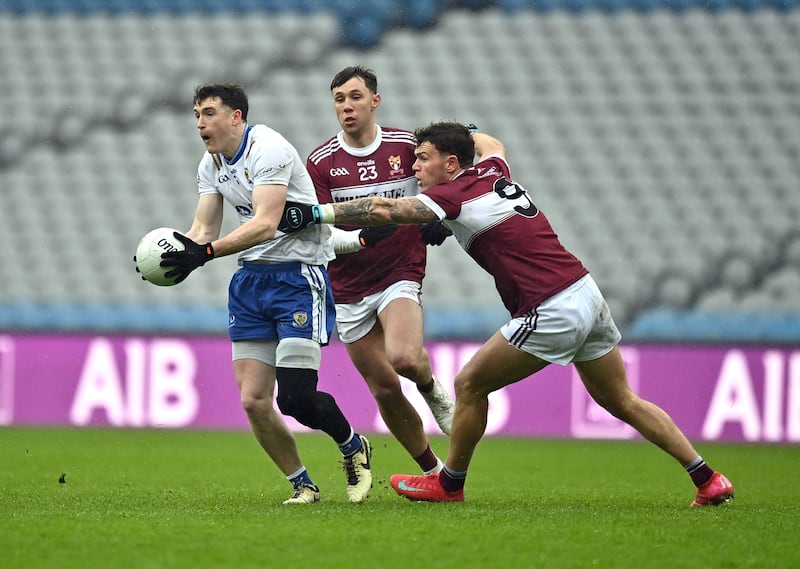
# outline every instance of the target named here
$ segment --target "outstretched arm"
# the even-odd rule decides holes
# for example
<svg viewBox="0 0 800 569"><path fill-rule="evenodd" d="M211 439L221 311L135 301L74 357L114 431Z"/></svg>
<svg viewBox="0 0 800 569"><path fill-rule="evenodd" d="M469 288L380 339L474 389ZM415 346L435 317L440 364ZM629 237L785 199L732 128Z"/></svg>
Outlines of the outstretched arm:
<svg viewBox="0 0 800 569"><path fill-rule="evenodd" d="M381 197L368 197L334 204L305 204L294 202L287 202L282 219L278 228L285 233L296 232L318 223L364 226L373 226L391 224L422 224L439 219L434 212L415 197L393 199Z"/></svg>
<svg viewBox="0 0 800 569"><path fill-rule="evenodd" d="M327 219L327 215L332 215L336 223L367 226L382 225L390 223L405 224L423 224L431 221L438 220L438 216L418 199L414 197L396 199L380 197L370 197L320 206L322 213L321 222L326 223L332 223Z"/></svg>

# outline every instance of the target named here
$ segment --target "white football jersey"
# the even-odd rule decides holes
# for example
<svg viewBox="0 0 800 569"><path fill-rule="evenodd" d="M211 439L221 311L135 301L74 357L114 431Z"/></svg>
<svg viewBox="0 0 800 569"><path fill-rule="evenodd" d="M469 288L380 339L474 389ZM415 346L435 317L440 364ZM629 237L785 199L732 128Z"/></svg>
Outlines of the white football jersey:
<svg viewBox="0 0 800 569"><path fill-rule="evenodd" d="M295 147L276 131L262 124L248 125L236 155L230 161L220 154L205 153L198 167L198 190L200 194L219 193L234 207L242 224L253 218L254 212L252 201L253 187L261 185L282 185L288 188L287 200L312 204L318 203L316 191L304 164ZM274 239L261 243L241 252L238 261L301 262L314 265L325 264L334 258L330 226L321 224L306 230L290 234L278 231Z"/></svg>

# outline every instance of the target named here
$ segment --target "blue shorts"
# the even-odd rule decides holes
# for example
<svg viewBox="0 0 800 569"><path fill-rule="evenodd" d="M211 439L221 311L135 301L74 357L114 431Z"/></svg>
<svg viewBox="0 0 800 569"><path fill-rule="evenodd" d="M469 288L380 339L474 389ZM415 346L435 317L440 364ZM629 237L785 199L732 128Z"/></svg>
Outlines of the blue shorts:
<svg viewBox="0 0 800 569"><path fill-rule="evenodd" d="M229 313L229 336L232 341L260 339L278 341L288 337L310 339L322 345L328 344L335 322L335 305L326 267L319 265L309 265L298 262L267 264L245 262L234 274L229 285L228 307Z"/></svg>

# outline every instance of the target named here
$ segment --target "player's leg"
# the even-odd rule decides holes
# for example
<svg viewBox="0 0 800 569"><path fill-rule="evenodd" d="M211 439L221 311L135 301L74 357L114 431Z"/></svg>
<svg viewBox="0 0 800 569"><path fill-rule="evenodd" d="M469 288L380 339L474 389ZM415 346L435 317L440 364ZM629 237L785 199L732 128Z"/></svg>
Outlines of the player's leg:
<svg viewBox="0 0 800 569"><path fill-rule="evenodd" d="M643 437L657 445L683 465L687 464L697 456L695 449L666 412L654 404L639 397L631 390L627 380L623 361L618 347L614 347L611 351L597 359L591 361L575 362L575 366L588 392L596 402L614 416L634 427Z"/></svg>
<svg viewBox="0 0 800 569"><path fill-rule="evenodd" d="M623 361L618 348L616 346L611 352L595 360L575 363L576 367L587 390L594 400L616 417L635 428L645 438L658 446L677 460L689 473L698 490L693 506L715 505L729 500L734 494L733 486L722 474L714 472L705 462L684 434L665 411L653 403L639 397L631 390L627 381Z"/></svg>
<svg viewBox="0 0 800 569"><path fill-rule="evenodd" d="M618 344L621 337L603 297L593 280L589 278L586 284L578 293L586 299L585 306L591 307L591 322L587 321L589 331L581 346L575 351L575 366L587 390L594 400L616 417L632 426L645 438L675 458L687 471L698 490L693 506L722 503L733 497L733 487L723 475L714 472L699 455L691 443L666 412L652 402L642 399L631 390Z"/></svg>
<svg viewBox="0 0 800 569"><path fill-rule="evenodd" d="M262 448L295 488L292 495L284 504L305 503L312 503L320 500L319 488L315 486L300 458L294 437L281 416L275 411L273 401L275 378L275 367L248 356L262 357L255 351L260 351L263 344L271 344L274 353L274 342L236 342L234 346L234 371L240 391L241 401L256 439Z"/></svg>
<svg viewBox="0 0 800 569"><path fill-rule="evenodd" d="M634 427L643 437L659 446L682 464L687 464L698 455L688 440L664 411L657 406L640 398L631 390L627 380L625 368L618 346L621 336L608 307L594 280L586 276L582 286L578 287L555 307L562 313L570 316L585 333L574 350L573 361L587 391L597 403L616 417Z"/></svg>
<svg viewBox="0 0 800 569"><path fill-rule="evenodd" d="M579 282L535 307L531 312L511 319L480 348L455 377L456 405L448 457L437 482L423 483L433 487L430 493L437 502L463 498L463 487L474 450L485 432L488 410L488 395L505 386L521 380L539 371L551 363L568 364L575 349L575 331L583 328L576 324L580 315L570 308L576 290L583 285ZM438 493L435 486L440 486Z"/></svg>
<svg viewBox="0 0 800 569"><path fill-rule="evenodd" d="M412 380L428 405L438 425L444 434L450 434L454 409L454 400L433 375L429 356L423 345L423 313L419 300L420 288L418 283L402 281L389 288L378 308L378 318L383 329L386 356L393 369L400 375Z"/></svg>
<svg viewBox="0 0 800 569"><path fill-rule="evenodd" d="M379 310L378 316L383 332L385 344L385 354L391 366L398 374L411 380L419 386L425 386L431 382L433 376L429 356L423 345L423 317L421 305L407 298L394 298Z"/></svg>
<svg viewBox="0 0 800 569"><path fill-rule="evenodd" d="M273 398L275 379L275 369L255 359L236 359L234 363L234 371L240 391L242 406L247 416L257 441L283 473L288 476L300 469L302 465L294 437L282 418L274 409Z"/></svg>
<svg viewBox="0 0 800 569"><path fill-rule="evenodd" d="M489 394L505 386L521 380L537 372L547 366L547 362L511 346L501 332L497 332L481 347L456 375L454 382L456 398L456 406L446 466L452 470L466 472L472 458L475 448L485 432L488 413L488 398Z"/></svg>
<svg viewBox="0 0 800 569"><path fill-rule="evenodd" d="M311 339L290 337L279 340L276 352L276 375L278 386L277 404L281 412L294 418L306 427L325 432L339 444L343 444L351 436L351 426L331 395L318 390L318 371L321 359L320 345Z"/></svg>
<svg viewBox="0 0 800 569"><path fill-rule="evenodd" d="M456 404L448 456L443 469L438 475L419 477L395 474L390 479L391 485L399 494L413 500L445 502L450 501L463 501L463 492L467 471L476 447L485 432L488 414L489 394L505 386L526 378L547 366L548 362L511 346L500 330L477 351L455 378Z"/></svg>
<svg viewBox="0 0 800 569"><path fill-rule="evenodd" d="M294 437L281 416L274 408L276 334L274 324L264 319L262 313L253 310L253 282L257 283L263 278L262 274L241 268L233 275L229 289L229 308L231 324L228 331L232 341L232 352L235 377L240 390L241 403L246 413L255 437L263 449L293 485L295 494L283 503L311 503L319 500L319 490L313 483L300 458Z"/></svg>
<svg viewBox="0 0 800 569"><path fill-rule="evenodd" d="M393 435L425 472L431 471L438 467L438 460L431 450L422 420L414 407L403 394L400 379L385 354L383 333L381 323L377 323L366 335L356 341L345 344L351 360L367 384L375 400L382 419Z"/></svg>
<svg viewBox="0 0 800 569"><path fill-rule="evenodd" d="M335 306L330 289L327 272L324 267L299 264L287 264L284 267L273 268L275 279L262 284L270 287L261 297L275 325L275 332L278 339L275 355L276 376L278 387L277 404L282 413L293 417L307 427L325 432L341 446L352 439L352 429L332 395L318 390L318 373L321 363L321 346L328 343L335 322Z"/></svg>
<svg viewBox="0 0 800 569"><path fill-rule="evenodd" d="M347 492L351 502L360 502L366 498L372 485L372 477L370 468L371 448L366 438L354 432L332 395L317 389L319 368L321 361L320 347L328 342L334 326L335 308L327 272L324 267L301 264L290 267L282 273L279 286L269 292L271 313L276 323L278 342L276 353L276 379L278 386L277 402L280 410L308 427L326 432L337 444L343 456L348 483Z"/></svg>
<svg viewBox="0 0 800 569"><path fill-rule="evenodd" d="M378 312L386 312L387 307L393 307L401 301L419 309L419 284L401 281L382 291L367 296L356 302L337 304L336 311L339 336L347 348L351 359L371 391L384 422L392 433L419 465L423 472L431 472L441 467L441 462L432 451L420 415L403 393L401 380L386 353L387 342L382 322L378 319ZM421 328L418 335L416 354L422 353Z"/></svg>

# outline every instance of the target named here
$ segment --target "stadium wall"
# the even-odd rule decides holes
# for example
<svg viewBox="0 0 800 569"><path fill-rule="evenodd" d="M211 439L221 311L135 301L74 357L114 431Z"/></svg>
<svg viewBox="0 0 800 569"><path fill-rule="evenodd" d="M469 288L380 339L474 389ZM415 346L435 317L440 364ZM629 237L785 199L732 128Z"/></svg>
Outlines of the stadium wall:
<svg viewBox="0 0 800 569"><path fill-rule="evenodd" d="M19 334L0 336L0 425L31 425L134 428L248 429L230 364L230 343L222 337L140 336ZM800 444L800 349L736 346L697 347L668 345L625 345L623 353L633 390L664 407L692 440ZM487 435L629 440L639 438L631 428L612 417L588 398L573 367L550 366L534 377L507 387L491 395ZM388 433L366 386L353 367L342 344L335 343L325 349L319 387L334 394L357 431L369 433ZM453 376L480 344L464 342L437 342L427 344L435 373L452 392ZM421 413L428 433L439 434L431 414L410 382L403 382L407 395ZM305 428L287 418L291 429L302 432Z"/></svg>

